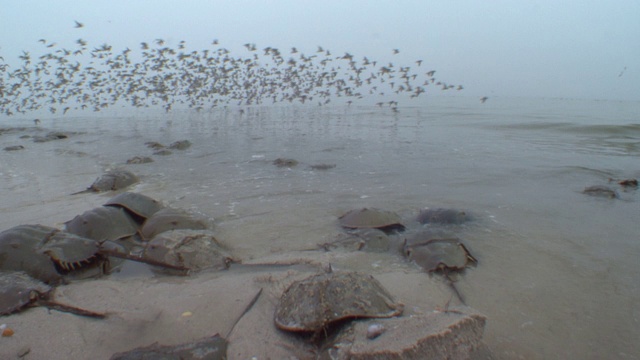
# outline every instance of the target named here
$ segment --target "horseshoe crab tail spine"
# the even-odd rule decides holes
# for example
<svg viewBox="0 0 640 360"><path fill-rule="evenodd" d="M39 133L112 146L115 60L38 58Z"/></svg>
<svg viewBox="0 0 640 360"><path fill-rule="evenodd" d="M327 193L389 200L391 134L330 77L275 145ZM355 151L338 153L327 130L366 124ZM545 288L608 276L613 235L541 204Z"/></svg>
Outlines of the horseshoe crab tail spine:
<svg viewBox="0 0 640 360"><path fill-rule="evenodd" d="M101 313L99 313L84 309L64 304L49 300L38 300L36 304L52 309L63 312L65 312L77 315L82 316L100 319L104 319L108 315Z"/></svg>
<svg viewBox="0 0 640 360"><path fill-rule="evenodd" d="M448 273L445 272L445 276L446 280L447 281L449 286L453 291L458 298L461 303L466 306L466 303L463 297L455 285L455 282L450 278Z"/></svg>
<svg viewBox="0 0 640 360"><path fill-rule="evenodd" d="M90 188L86 188L88 189L83 190L73 193L69 194L72 195L76 195L86 193L90 193L95 192Z"/></svg>
<svg viewBox="0 0 640 360"><path fill-rule="evenodd" d="M233 330L238 323L251 309L258 300L263 290L261 287L259 290L253 298L249 303L241 315L237 318L228 332L225 338L229 338L229 337L233 331Z"/></svg>

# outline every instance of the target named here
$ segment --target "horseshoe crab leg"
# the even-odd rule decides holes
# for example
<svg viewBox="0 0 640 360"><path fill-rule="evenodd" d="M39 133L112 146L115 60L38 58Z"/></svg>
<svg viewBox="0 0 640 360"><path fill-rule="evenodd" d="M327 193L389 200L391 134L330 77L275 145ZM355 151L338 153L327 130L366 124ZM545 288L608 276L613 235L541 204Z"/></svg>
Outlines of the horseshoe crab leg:
<svg viewBox="0 0 640 360"><path fill-rule="evenodd" d="M49 309L53 309L58 311L70 313L76 315L94 318L101 319L106 318L106 314L94 312L89 310L84 309L60 303L50 300L38 300L34 303L37 305L46 307Z"/></svg>

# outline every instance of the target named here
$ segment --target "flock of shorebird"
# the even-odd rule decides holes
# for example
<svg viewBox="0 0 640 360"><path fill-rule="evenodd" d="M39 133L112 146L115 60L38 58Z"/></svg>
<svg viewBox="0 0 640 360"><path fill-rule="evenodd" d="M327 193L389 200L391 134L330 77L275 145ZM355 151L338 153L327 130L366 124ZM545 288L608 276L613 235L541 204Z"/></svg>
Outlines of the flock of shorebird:
<svg viewBox="0 0 640 360"><path fill-rule="evenodd" d="M240 56L220 46L218 40L214 40L209 49L189 50L185 41L180 41L175 48L169 47L163 38L150 43L142 42L138 51L127 48L118 52L109 43L91 47L84 39L77 39L74 48L64 48L42 38L43 55L35 56L25 50L20 56L21 66L11 67L0 56L0 113L9 116L44 109L54 113L85 109L97 111L116 105L140 107L162 107L168 112L174 107L186 107L199 110L232 104L241 105L288 102L315 103L321 106L345 97L349 105L356 99L370 96L385 100L377 106L389 106L396 112L398 103L394 96L418 97L429 87L436 87L442 90L462 90L463 86L447 84L436 79L434 70L423 69L421 60L417 60L414 67L387 63L383 64L365 57L358 59L350 53L334 56L320 45L312 55L306 55L294 47L285 53L273 47L266 47L261 50L253 43L245 43L246 53ZM75 28L83 28L83 24L76 21ZM398 49L393 49L392 54L400 53Z"/></svg>

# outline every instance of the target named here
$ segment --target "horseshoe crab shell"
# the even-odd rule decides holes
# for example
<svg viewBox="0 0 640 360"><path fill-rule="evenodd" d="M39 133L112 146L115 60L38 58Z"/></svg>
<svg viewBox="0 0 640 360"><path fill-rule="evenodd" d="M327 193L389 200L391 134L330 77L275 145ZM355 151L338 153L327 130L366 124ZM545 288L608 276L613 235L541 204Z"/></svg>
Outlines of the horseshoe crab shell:
<svg viewBox="0 0 640 360"><path fill-rule="evenodd" d="M99 241L120 239L134 235L138 232L138 226L123 208L108 206L101 206L85 212L84 213L65 223L65 227L68 232L87 238Z"/></svg>
<svg viewBox="0 0 640 360"><path fill-rule="evenodd" d="M99 276L109 272L109 268L110 264L108 258L100 253L100 246L96 241L67 232L61 231L57 231L47 239L38 252L45 254L49 257L58 273L68 278L79 279Z"/></svg>
<svg viewBox="0 0 640 360"><path fill-rule="evenodd" d="M15 227L8 229L0 233L0 270L7 271L23 271L32 277L48 283L59 283L62 279L61 274L57 272L55 267L49 256L38 251L44 243L46 238L51 236L59 230L54 228L41 225L20 225Z"/></svg>
<svg viewBox="0 0 640 360"><path fill-rule="evenodd" d="M207 228L207 225L204 219L188 214L187 212L170 208L163 208L146 220L142 227L141 232L143 239L148 240L161 233L169 230L182 229L202 230Z"/></svg>
<svg viewBox="0 0 640 360"><path fill-rule="evenodd" d="M172 230L163 232L155 236L147 245L144 251L143 257L167 264L188 268L193 271L198 271L206 268L220 270L227 269L233 258L221 245L211 232L207 231L189 230L181 229L179 230Z"/></svg>
<svg viewBox="0 0 640 360"><path fill-rule="evenodd" d="M106 272L107 258L99 254L99 247L95 241L56 229L40 225L20 225L0 233L0 270L9 271L22 271L34 278L49 284L56 284L62 281L62 277L68 275L77 278L99 275Z"/></svg>
<svg viewBox="0 0 640 360"><path fill-rule="evenodd" d="M17 312L33 302L43 294L47 294L52 291L52 287L45 284L32 278L23 272L13 271L2 271L0 274L0 316Z"/></svg>
<svg viewBox="0 0 640 360"><path fill-rule="evenodd" d="M318 246L326 251L329 251L333 249L341 249L351 251L359 251L361 250L375 252L384 252L389 250L391 241L388 235L384 232L378 229L355 229L348 232L339 234L334 241L326 243L320 244Z"/></svg>
<svg viewBox="0 0 640 360"><path fill-rule="evenodd" d="M405 227L401 223L400 217L394 212L382 210L374 208L364 208L360 209L355 209L348 212L339 217L339 222L342 227L350 229L369 228L376 228L384 231L397 230L403 231Z"/></svg>
<svg viewBox="0 0 640 360"><path fill-rule="evenodd" d="M72 313L77 315L103 319L106 315L79 308L64 304L51 300L53 288L37 280L32 278L23 272L18 271L14 272L0 271L0 316L11 314L22 310L27 307L42 306L60 311Z"/></svg>
<svg viewBox="0 0 640 360"><path fill-rule="evenodd" d="M609 187L601 185L597 185L593 186L587 187L581 192L587 195L614 199L619 198L618 193L613 189Z"/></svg>
<svg viewBox="0 0 640 360"><path fill-rule="evenodd" d="M227 359L227 354L228 341L217 334L210 337L204 338L187 343L176 345L160 345L157 343L127 351L114 354L109 360L149 360L154 359L167 360L190 359L217 360L222 360Z"/></svg>
<svg viewBox="0 0 640 360"><path fill-rule="evenodd" d="M334 272L314 275L303 280L295 282L284 291L275 309L275 324L279 329L296 332L312 332L317 333L326 328L331 324L341 320L360 318L386 318L400 315L403 311L404 305L395 302L393 298L373 276L355 272Z"/></svg>
<svg viewBox="0 0 640 360"><path fill-rule="evenodd" d="M464 211L455 209L450 209L439 208L435 209L421 209L417 218L417 220L422 224L432 223L439 224L461 224L469 220L470 220L470 216Z"/></svg>
<svg viewBox="0 0 640 360"><path fill-rule="evenodd" d="M114 206L123 208L135 217L139 218L143 220L147 219L163 208L163 205L158 201L142 194L130 192L123 192L108 200L104 205L107 206Z"/></svg>
<svg viewBox="0 0 640 360"><path fill-rule="evenodd" d="M138 177L130 171L122 170L113 170L104 174L97 179L85 190L73 194L77 194L87 192L98 192L118 190L125 188L139 181Z"/></svg>
<svg viewBox="0 0 640 360"><path fill-rule="evenodd" d="M419 242L409 245L405 243L404 252L408 259L415 262L428 272L447 271L455 271L462 270L470 264L477 264L477 260L473 257L465 246L458 239L452 238L447 238L443 239L431 239L423 242Z"/></svg>

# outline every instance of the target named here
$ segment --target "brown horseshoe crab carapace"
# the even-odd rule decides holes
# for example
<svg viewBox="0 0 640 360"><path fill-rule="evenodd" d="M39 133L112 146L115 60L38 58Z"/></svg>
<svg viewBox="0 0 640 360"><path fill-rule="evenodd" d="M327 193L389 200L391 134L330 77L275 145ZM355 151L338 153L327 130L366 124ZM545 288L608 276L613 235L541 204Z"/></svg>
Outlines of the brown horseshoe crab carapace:
<svg viewBox="0 0 640 360"><path fill-rule="evenodd" d="M386 318L400 315L403 311L404 305L395 301L392 296L373 276L355 272L333 272L314 275L300 281L296 281L287 288L282 295L275 311L275 324L279 329L296 332L317 333L326 330L328 326L341 320L361 318Z"/></svg>
<svg viewBox="0 0 640 360"><path fill-rule="evenodd" d="M401 223L401 219L395 212L372 208L353 209L339 217L339 222L342 227L350 229L371 228L375 228L387 232L395 230L402 231L406 228Z"/></svg>

